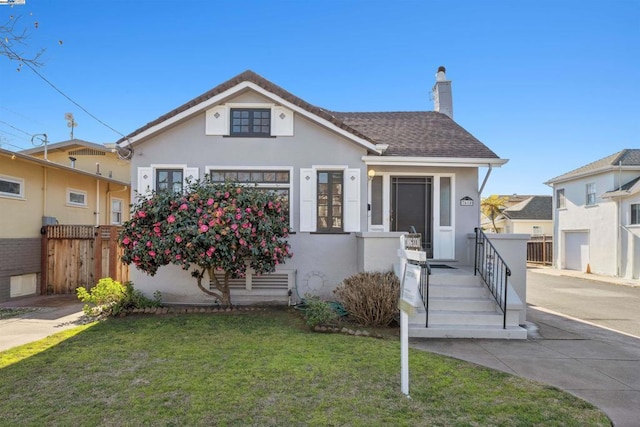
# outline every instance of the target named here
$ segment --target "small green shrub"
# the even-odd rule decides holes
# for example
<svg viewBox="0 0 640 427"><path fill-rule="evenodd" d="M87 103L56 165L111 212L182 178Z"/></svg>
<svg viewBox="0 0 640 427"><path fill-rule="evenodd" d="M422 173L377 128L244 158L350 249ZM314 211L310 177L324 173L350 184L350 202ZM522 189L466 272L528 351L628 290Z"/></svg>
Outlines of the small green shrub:
<svg viewBox="0 0 640 427"><path fill-rule="evenodd" d="M78 298L85 303L83 310L87 316L96 316L102 314L107 315L117 315L124 310L138 308L156 307L161 305L161 296L160 292L156 291L153 299L146 298L139 290L134 289L133 283L127 281L124 285L110 278L104 278L99 280L98 284L88 291L83 286L76 289Z"/></svg>
<svg viewBox="0 0 640 427"><path fill-rule="evenodd" d="M346 279L333 291L354 320L365 326L388 326L397 318L400 287L399 280L393 272L363 272Z"/></svg>
<svg viewBox="0 0 640 427"><path fill-rule="evenodd" d="M306 324L312 328L323 325L327 325L336 320L338 316L329 303L321 300L318 296L305 295L305 304L304 315Z"/></svg>

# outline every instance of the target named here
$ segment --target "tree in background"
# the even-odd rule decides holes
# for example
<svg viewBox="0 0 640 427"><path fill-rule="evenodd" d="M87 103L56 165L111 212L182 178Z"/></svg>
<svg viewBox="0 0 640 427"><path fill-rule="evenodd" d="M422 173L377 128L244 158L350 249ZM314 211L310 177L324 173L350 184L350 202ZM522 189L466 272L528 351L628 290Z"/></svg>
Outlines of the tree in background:
<svg viewBox="0 0 640 427"><path fill-rule="evenodd" d="M495 222L496 218L500 215L506 206L507 201L508 203L508 198L495 195L489 195L491 196L482 199L481 204L481 210L483 214L491 220L493 227L494 232L498 232Z"/></svg>
<svg viewBox="0 0 640 427"><path fill-rule="evenodd" d="M125 250L121 260L127 264L133 263L137 268L153 276L162 265L175 264L188 271L193 265L192 275L203 292L214 297L224 306L231 305L229 279L244 277L249 266L256 274L273 272L276 266L292 256L287 239L289 232L288 217L286 210L275 194L250 186L245 186L234 183L216 184L207 179L186 184L184 194L165 191L153 192L150 197L138 196L132 210L132 218L124 224L119 237L121 246ZM206 288L202 282L206 274L210 285Z"/></svg>

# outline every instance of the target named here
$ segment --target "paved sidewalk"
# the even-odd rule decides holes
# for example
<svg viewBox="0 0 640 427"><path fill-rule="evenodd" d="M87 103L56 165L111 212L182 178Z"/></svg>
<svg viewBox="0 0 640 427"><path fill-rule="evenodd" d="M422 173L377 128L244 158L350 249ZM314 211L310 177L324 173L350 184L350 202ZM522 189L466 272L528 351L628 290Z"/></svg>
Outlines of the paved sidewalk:
<svg viewBox="0 0 640 427"><path fill-rule="evenodd" d="M555 386L588 401L604 411L611 419L616 427L637 427L640 423L640 339L605 329L535 307L529 306L527 314L529 336L527 340L431 339L410 339L411 347L453 357Z"/></svg>
<svg viewBox="0 0 640 427"><path fill-rule="evenodd" d="M78 326L83 315L82 308L84 304L74 295L70 296L40 296L16 300L8 303L1 303L0 307L34 307L38 310L18 316L0 320L0 352L17 346L36 341L63 330Z"/></svg>
<svg viewBox="0 0 640 427"><path fill-rule="evenodd" d="M567 276L607 283L635 287L640 287L640 280L621 278L611 276L581 272L581 271L561 269L557 269L546 266L529 265L528 267L537 273L555 276Z"/></svg>

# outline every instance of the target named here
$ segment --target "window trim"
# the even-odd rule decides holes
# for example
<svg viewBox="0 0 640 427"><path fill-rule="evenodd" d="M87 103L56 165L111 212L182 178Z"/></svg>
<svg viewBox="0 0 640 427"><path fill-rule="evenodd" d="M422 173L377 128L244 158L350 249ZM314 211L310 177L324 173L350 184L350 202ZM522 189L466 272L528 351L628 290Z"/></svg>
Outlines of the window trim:
<svg viewBox="0 0 640 427"><path fill-rule="evenodd" d="M110 221L111 225L120 225L123 223L124 217L124 199L112 197L110 201ZM120 203L120 211L114 211L113 207L113 203L116 202L116 201ZM113 218L113 213L119 213L120 215L120 220L116 222Z"/></svg>
<svg viewBox="0 0 640 427"><path fill-rule="evenodd" d="M0 180L20 185L19 186L19 193L17 194L4 192L0 192L0 197L4 197L14 199L23 199L25 198L24 194L25 190L25 180L21 178L4 175L0 175Z"/></svg>
<svg viewBox="0 0 640 427"><path fill-rule="evenodd" d="M290 166L221 166L209 165L205 167L205 176L209 177L212 171L265 171L287 171L289 174L289 180L288 184L282 183L262 183L238 182L238 184L245 185L255 184L257 188L288 189L289 197L288 209L289 215L289 228L292 233L295 228L293 222L294 190L293 184L294 176L294 168Z"/></svg>
<svg viewBox="0 0 640 427"><path fill-rule="evenodd" d="M345 225L345 177L346 175L344 170L334 170L316 169L316 192L315 196L316 202L316 233L321 234L339 234L344 233ZM333 227L329 225L326 227L320 227L319 220L320 216L319 211L320 207L319 192L320 181L319 176L322 173L327 173L328 183L328 191L327 195L328 201L328 210L327 217L329 224L334 217L331 213L333 206L331 202L333 198L331 187L333 183L331 179L331 173L340 173L341 177L340 181L341 187L341 200L340 209L341 207L340 221L341 225L339 229Z"/></svg>
<svg viewBox="0 0 640 427"><path fill-rule="evenodd" d="M265 138L269 138L272 137L272 117L273 111L271 107L264 107L266 108L242 106L244 107L229 107L229 137ZM268 122L268 133L258 132L252 132L253 125L250 122L249 126L250 130L247 132L234 132L233 128L234 128L233 122L234 118L233 116L235 111L246 111L250 113L249 121L254 120L252 114L256 112L268 112L268 118L266 119Z"/></svg>
<svg viewBox="0 0 640 427"><path fill-rule="evenodd" d="M75 207L88 208L88 193L87 191L71 188L66 188L66 205L71 207ZM83 203L74 202L70 199L72 194L82 195L84 199Z"/></svg>
<svg viewBox="0 0 640 427"><path fill-rule="evenodd" d="M363 224L362 219L362 197L368 194L363 192L362 177L362 168L351 168L346 165L313 165L307 168L300 168L297 182L300 197L298 217L300 231L318 234L327 234L325 233L317 233L317 171L344 171L344 190L343 229L345 234L361 232Z"/></svg>
<svg viewBox="0 0 640 427"><path fill-rule="evenodd" d="M556 189L556 209L566 209L566 201L565 188L560 188Z"/></svg>
<svg viewBox="0 0 640 427"><path fill-rule="evenodd" d="M154 179L154 188L156 192L161 190L158 187L159 173L164 172L172 172L181 171L182 176L180 180L181 187L180 191L174 191L174 193L183 193L185 186L185 168L181 167L154 167L153 171ZM173 180L171 183L172 186L176 184ZM164 190L169 190L168 188Z"/></svg>
<svg viewBox="0 0 640 427"><path fill-rule="evenodd" d="M585 206L593 206L597 204L597 193L596 184L595 182L585 183ZM593 188L593 192L589 192L590 186L594 187ZM593 200L590 204L590 195L594 196L593 197Z"/></svg>
<svg viewBox="0 0 640 427"><path fill-rule="evenodd" d="M628 206L630 206L630 210L629 223L630 226L639 226L640 224L640 203L632 203ZM636 220L636 222L634 222L634 206L637 207Z"/></svg>

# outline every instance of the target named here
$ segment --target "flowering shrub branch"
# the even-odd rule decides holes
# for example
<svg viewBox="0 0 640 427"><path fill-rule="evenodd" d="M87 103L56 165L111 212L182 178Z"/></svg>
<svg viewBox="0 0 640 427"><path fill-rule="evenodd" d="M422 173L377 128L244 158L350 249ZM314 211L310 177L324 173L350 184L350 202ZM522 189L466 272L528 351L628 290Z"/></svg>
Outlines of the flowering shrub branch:
<svg viewBox="0 0 640 427"><path fill-rule="evenodd" d="M213 183L207 179L188 183L183 194L167 191L153 192L150 197L138 196L133 206L131 219L125 223L119 237L120 245L125 249L121 260L127 264L132 264L152 277L162 265L175 264L186 270L196 267L192 274L201 290L215 297L224 305L231 305L229 279L244 277L249 266L256 274L273 272L276 266L292 256L287 239L289 232L288 219L284 207L275 195L250 186L242 186L236 183ZM209 280L209 288L201 284L206 274ZM218 271L225 274L214 274Z"/></svg>

